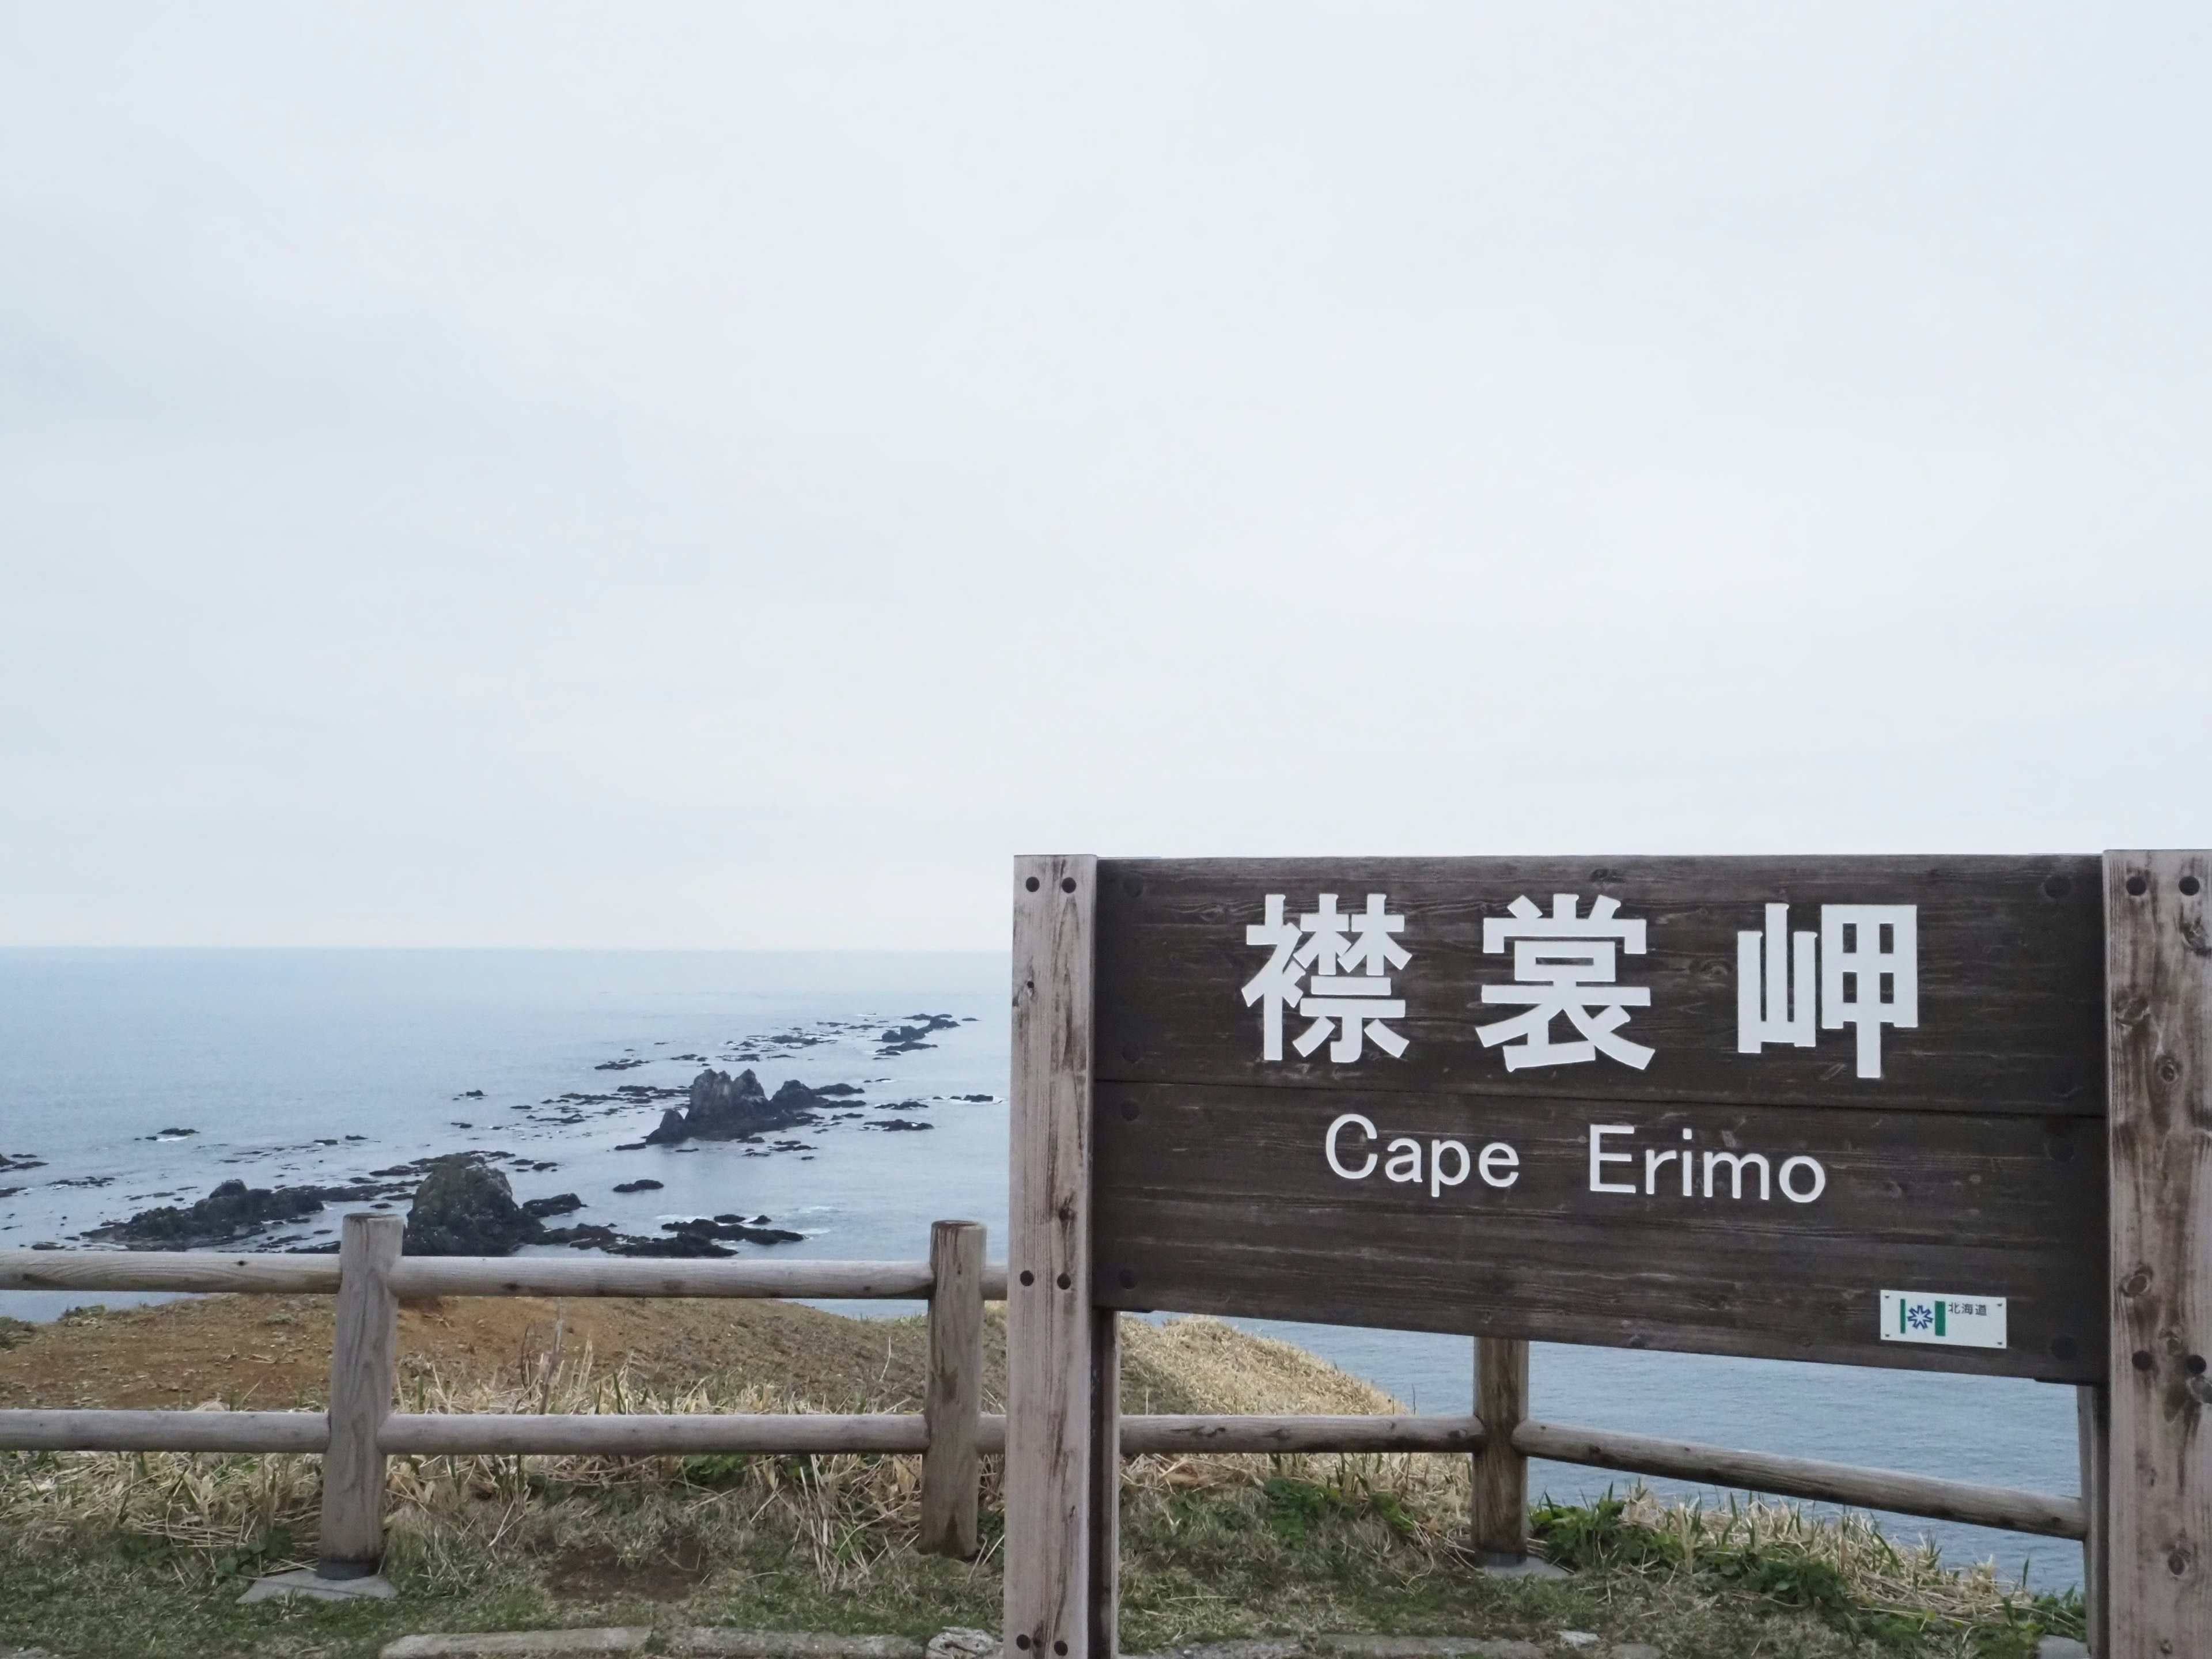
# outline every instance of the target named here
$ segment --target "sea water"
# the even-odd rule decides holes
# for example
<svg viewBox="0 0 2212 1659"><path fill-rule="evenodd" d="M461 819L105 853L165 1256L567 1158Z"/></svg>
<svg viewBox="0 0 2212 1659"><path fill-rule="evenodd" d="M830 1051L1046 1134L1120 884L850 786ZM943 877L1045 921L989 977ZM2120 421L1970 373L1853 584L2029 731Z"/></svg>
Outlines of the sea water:
<svg viewBox="0 0 2212 1659"><path fill-rule="evenodd" d="M982 1220L1003 1258L1006 1203L1007 969L990 954L213 951L0 951L0 1153L27 1166L1 1172L0 1248L79 1244L86 1230L158 1204L190 1204L222 1181L325 1186L439 1153L502 1151L519 1199L574 1192L586 1207L561 1218L650 1235L672 1221L737 1211L805 1235L775 1255L918 1260L935 1218ZM1559 1421L2067 1494L2078 1491L2073 1390L2030 1382L1539 1344L1532 1359L1533 1415ZM770 1093L784 1080L864 1085L865 1107L789 1134L804 1147L763 1156L735 1142L634 1149L667 1103L621 1096L622 1086L679 1090L705 1065L752 1067ZM1311 1349L1426 1413L1469 1410L1473 1346L1466 1338L1266 1322L1239 1322ZM1954 1562L1989 1558L2039 1589L2079 1583L2078 1546L1908 1517L1883 1517L1893 1536L1931 1538ZM1626 1490L1633 1478L1536 1462L1531 1492L1566 1499ZM0 1314L44 1320L88 1298L57 1293L0 1293ZM339 1224L336 1206L252 1246L327 1246ZM928 1014L952 1020L922 1048L884 1053L884 1034ZM1653 1480L1662 1495L1725 1503L1726 1494ZM643 1178L661 1187L626 1195L611 1189ZM892 1119L931 1125L927 1131L879 1128Z"/></svg>

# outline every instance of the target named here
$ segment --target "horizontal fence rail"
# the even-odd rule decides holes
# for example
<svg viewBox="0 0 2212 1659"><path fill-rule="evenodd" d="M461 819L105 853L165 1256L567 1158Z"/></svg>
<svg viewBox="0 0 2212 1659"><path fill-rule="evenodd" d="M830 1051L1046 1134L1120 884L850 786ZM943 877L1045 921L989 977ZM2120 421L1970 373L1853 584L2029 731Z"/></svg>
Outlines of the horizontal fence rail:
<svg viewBox="0 0 2212 1659"><path fill-rule="evenodd" d="M921 1414L609 1413L391 1413L377 1431L377 1449L388 1455L645 1456L707 1454L924 1454L930 1445ZM1527 1420L1512 1433L1514 1450L1526 1456L2067 1539L2086 1535L2087 1511L2081 1500L1914 1474ZM1119 1419L1121 1455L1471 1453L1484 1444L1484 1427L1474 1416L1130 1415ZM305 1412L63 1411L0 1409L0 1449L272 1453L323 1451L330 1437L325 1416ZM977 1450L996 1455L1005 1449L1005 1417L984 1413L977 1422Z"/></svg>
<svg viewBox="0 0 2212 1659"><path fill-rule="evenodd" d="M1484 1440L1481 1423L1474 1416L1230 1415L1126 1415L1120 1418L1120 1447L1123 1456L1182 1453L1294 1453L1472 1452Z"/></svg>
<svg viewBox="0 0 2212 1659"><path fill-rule="evenodd" d="M341 1281L336 1256L301 1257L191 1252L122 1251L41 1251L17 1249L0 1251L0 1290L76 1291L105 1291L298 1294L336 1294Z"/></svg>
<svg viewBox="0 0 2212 1659"><path fill-rule="evenodd" d="M632 1261L616 1259L403 1257L386 1277L393 1295L409 1298L437 1296L928 1299L935 1284L929 1261L762 1261L748 1260ZM0 1290L334 1294L341 1280L337 1260L177 1252L55 1252L0 1250ZM988 1263L981 1276L984 1300L1005 1300L1007 1268Z"/></svg>
<svg viewBox="0 0 2212 1659"><path fill-rule="evenodd" d="M924 1413L386 1413L370 1430L376 1455L933 1455L931 1419ZM1510 1425L1513 1455L2062 1538L2083 1539L2089 1529L2087 1505L2074 1498L1522 1419ZM936 1304L939 1273L932 1261L644 1261L550 1258L410 1258L396 1255L395 1219L380 1218L395 1257L378 1273L387 1307L410 1297L500 1296L932 1300L933 1375L960 1358L941 1346ZM1121 1455L1434 1453L1475 1454L1488 1440L1476 1415L1159 1415L1118 1418ZM323 1454L333 1444L329 1415L301 1411L0 1409L0 1450ZM175 1252L0 1251L0 1290L336 1294L342 1287L338 1258ZM969 1271L956 1281L966 1296L1000 1302L1008 1291L1006 1265L981 1263L981 1240L968 1241ZM1003 1455L1007 1419L969 1407L949 1432L969 1435L974 1453ZM969 1364L981 1364L978 1333L969 1325L961 1341Z"/></svg>
<svg viewBox="0 0 2212 1659"><path fill-rule="evenodd" d="M608 1456L680 1455L710 1453L804 1454L921 1454L930 1448L925 1419L920 1414L794 1414L736 1413L604 1414L394 1413L386 1419L376 1437L380 1451L401 1455L582 1455Z"/></svg>
<svg viewBox="0 0 2212 1659"><path fill-rule="evenodd" d="M1559 1462L2074 1540L2087 1534L2087 1509L2079 1499L1765 1453L1737 1450L1525 1419L1512 1431L1511 1444L1521 1455Z"/></svg>
<svg viewBox="0 0 2212 1659"><path fill-rule="evenodd" d="M326 1413L283 1411L0 1409L0 1450L225 1453L321 1453L328 1449L331 1431Z"/></svg>

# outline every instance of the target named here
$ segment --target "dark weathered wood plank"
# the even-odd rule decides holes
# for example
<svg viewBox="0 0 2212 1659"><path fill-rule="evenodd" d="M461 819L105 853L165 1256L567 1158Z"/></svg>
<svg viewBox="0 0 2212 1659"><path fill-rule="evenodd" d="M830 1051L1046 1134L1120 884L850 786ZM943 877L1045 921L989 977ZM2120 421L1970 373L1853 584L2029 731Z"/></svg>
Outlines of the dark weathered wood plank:
<svg viewBox="0 0 2212 1659"><path fill-rule="evenodd" d="M1817 1104L1860 1108L2101 1115L2104 1095L2100 876L2094 856L1994 857L1111 860L1100 866L1098 1076L1103 1080L1227 1083L1574 1097ZM1764 931L1765 903L1787 902L1789 932L1818 930L1823 904L1899 903L1917 907L1917 1025L1882 1029L1879 1079L1856 1075L1854 1030L1816 1030L1813 1048L1770 1043L1753 1054L1738 1052L1739 933ZM1504 1044L1486 1048L1478 1030L1521 1012L1483 998L1515 982L1511 950L1485 951L1484 926L1525 896L1547 913L1557 893L1575 894L1580 916L1602 895L1644 927L1645 953L1616 957L1617 982L1650 990L1650 1006L1629 1009L1620 1035L1655 1051L1642 1070L1612 1059L1508 1072ZM1387 976L1407 1012L1389 1024L1407 1046L1401 1059L1367 1048L1357 1061L1336 1063L1328 1045L1303 1060L1286 1040L1282 1061L1262 1060L1262 1012L1243 994L1270 954L1246 941L1270 894L1285 895L1290 917L1312 909L1322 891L1356 912L1376 892L1405 922L1397 939L1410 959ZM1286 1038L1310 1024L1292 1012Z"/></svg>
<svg viewBox="0 0 2212 1659"><path fill-rule="evenodd" d="M971 1559L978 1551L979 1457L976 1436L981 1410L983 1364L981 1275L985 1260L987 1229L975 1221L941 1221L933 1224L931 1241L932 1296L928 1316L928 1366L923 1413L930 1434L923 1469L919 1552Z"/></svg>
<svg viewBox="0 0 2212 1659"><path fill-rule="evenodd" d="M1094 1316L1091 1275L1092 1004L1096 860L1089 856L1018 858L1015 868L1011 1103L1008 1407L1006 1420L1005 1635L1018 1655L1086 1659L1091 1623Z"/></svg>
<svg viewBox="0 0 2212 1659"><path fill-rule="evenodd" d="M2113 1659L2153 1659L2212 1653L2212 1444L2203 1417L2212 1390L2205 1366L2212 1351L2212 923L2205 889L2212 884L2212 852L2109 852L2105 858L2109 1011L2112 1334L2109 1394L2109 1650Z"/></svg>
<svg viewBox="0 0 2212 1659"><path fill-rule="evenodd" d="M1474 1412L1486 1431L1483 1446L1471 1458L1472 1545L1486 1565L1508 1565L1526 1558L1528 1552L1528 1482L1526 1457L1514 1449L1510 1436L1528 1414L1529 1351L1528 1342L1516 1339L1486 1336L1475 1339Z"/></svg>
<svg viewBox="0 0 2212 1659"><path fill-rule="evenodd" d="M386 1470L378 1433L393 1407L397 1371L397 1298L390 1278L400 1257L404 1225L401 1218L356 1213L345 1217L342 1227L329 1409L330 1437L324 1461L319 1569L330 1577L356 1576L373 1571L382 1554Z"/></svg>
<svg viewBox="0 0 2212 1659"><path fill-rule="evenodd" d="M2094 1382L2104 1368L2104 1164L2101 1126L2094 1120L1589 1102L1238 1087L1099 1085L1095 1226L1101 1300L1110 1305L1928 1369ZM1878 1294L1884 1289L2005 1296L2009 1301L2009 1346L2002 1351L1923 1346L1881 1340ZM1473 1167L1455 1187L1338 1176L1324 1156L1328 1125L1352 1112L1376 1125L1375 1152L1402 1136L1423 1149L1456 1138ZM1652 1194L1590 1192L1587 1147L1591 1123L1632 1127L1605 1146L1650 1153L1686 1147L1698 1156L1691 1197L1680 1194L1678 1163L1660 1164ZM1814 1202L1788 1202L1778 1181L1785 1159L1817 1157L1826 1183ZM1484 1185L1480 1149L1495 1141L1515 1148L1510 1188ZM1757 1166L1746 1164L1743 1200L1732 1199L1732 1158L1764 1154L1777 1181L1759 1202ZM1651 1174L1641 1158L1601 1171L1609 1179ZM1704 1194L1705 1152L1716 1153L1713 1197ZM1346 1168L1362 1149L1339 1137Z"/></svg>

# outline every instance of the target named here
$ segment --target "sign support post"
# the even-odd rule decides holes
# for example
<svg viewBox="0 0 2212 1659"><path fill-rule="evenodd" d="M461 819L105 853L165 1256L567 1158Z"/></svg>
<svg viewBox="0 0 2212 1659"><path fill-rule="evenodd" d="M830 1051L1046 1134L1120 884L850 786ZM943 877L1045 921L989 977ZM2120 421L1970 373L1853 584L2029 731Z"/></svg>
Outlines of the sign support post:
<svg viewBox="0 0 2212 1659"><path fill-rule="evenodd" d="M2106 1595L2110 1659L2155 1659L2212 1653L2212 1451L2203 1413L2212 1401L2212 970L2206 887L2212 883L2212 853L2122 851L2106 853L2109 1214L2112 1296L2106 1509L2110 1536Z"/></svg>
<svg viewBox="0 0 2212 1659"><path fill-rule="evenodd" d="M1093 1659L1116 1659L1118 1646L1119 1503L1121 1472L1120 1449L1121 1357L1120 1314L1112 1309L1095 1308L1092 1341L1091 1575L1088 1595L1090 1653Z"/></svg>
<svg viewBox="0 0 2212 1659"><path fill-rule="evenodd" d="M2106 1615L2110 1534L2107 1508L2109 1417L2103 1386L2086 1384L2076 1386L2080 1490L2087 1516L2087 1531L2083 1540L2083 1592L2086 1644L2095 1659L2109 1654Z"/></svg>
<svg viewBox="0 0 2212 1659"><path fill-rule="evenodd" d="M1525 1561L1528 1554L1528 1460L1512 1448L1512 1431L1527 1415L1529 1377L1529 1346L1525 1340L1481 1336L1475 1340L1474 1410L1485 1430L1482 1448L1471 1457L1473 1544L1480 1561L1487 1567L1514 1567Z"/></svg>
<svg viewBox="0 0 2212 1659"><path fill-rule="evenodd" d="M1102 1622L1110 1641L1114 1578L1099 1559L1099 1395L1100 1322L1091 1288L1093 988L1097 860L1081 855L1019 858L1015 861L1012 1054L1005 1638L1022 1659L1091 1659L1094 1628ZM1118 1476L1118 1443L1109 1440L1103 1456Z"/></svg>

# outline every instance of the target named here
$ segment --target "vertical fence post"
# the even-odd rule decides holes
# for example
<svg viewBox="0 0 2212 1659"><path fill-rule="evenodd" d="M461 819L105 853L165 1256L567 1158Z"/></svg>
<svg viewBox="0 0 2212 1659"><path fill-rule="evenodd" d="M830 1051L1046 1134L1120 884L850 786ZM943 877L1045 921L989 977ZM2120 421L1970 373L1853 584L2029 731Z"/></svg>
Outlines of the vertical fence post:
<svg viewBox="0 0 2212 1659"><path fill-rule="evenodd" d="M2212 1653L2212 1427L2205 1411L2212 1398L2212 852L2112 851L2105 854L2108 1096L2109 1264L2112 1288L2105 1505L2108 1534L2106 1659L2172 1659Z"/></svg>
<svg viewBox="0 0 2212 1659"><path fill-rule="evenodd" d="M1015 860L1011 1105L1009 1278L1004 1636L1012 1659L1113 1659L1088 1652L1094 1603L1091 1545L1095 1317L1091 1289L1091 1211L1094 936L1097 860L1090 856L1023 857Z"/></svg>
<svg viewBox="0 0 2212 1659"><path fill-rule="evenodd" d="M1115 1659L1118 1652L1118 1593L1119 1510L1122 1468L1120 1452L1121 1358L1121 1316L1115 1310L1098 1309L1092 1349L1091 1564L1089 1639L1091 1659Z"/></svg>
<svg viewBox="0 0 2212 1659"><path fill-rule="evenodd" d="M329 1415L331 1438L324 1462L318 1576L337 1579L366 1577L375 1571L382 1554L386 1462L376 1444L379 1430L392 1407L396 1379L397 1299L390 1286L390 1272L400 1257L404 1223L398 1217L357 1213L344 1217L340 1250L340 1288L337 1297Z"/></svg>
<svg viewBox="0 0 2212 1659"><path fill-rule="evenodd" d="M1527 1417L1530 1350L1525 1340L1484 1336L1475 1339L1474 1410L1485 1430L1482 1448L1472 1455L1472 1531L1478 1559L1484 1566L1509 1567L1520 1565L1528 1557L1528 1498L1527 1459L1512 1447L1512 1431Z"/></svg>
<svg viewBox="0 0 2212 1659"><path fill-rule="evenodd" d="M982 1277L988 1230L971 1221L938 1221L932 1225L930 1255L933 1279L928 1313L928 1365L924 1406L928 1439L923 1468L920 1551L965 1560L978 1553L978 1492L980 1472L977 1443L982 1389Z"/></svg>
<svg viewBox="0 0 2212 1659"><path fill-rule="evenodd" d="M2109 1534L2106 1514L2108 1426L2105 1390L2099 1385L2081 1385L2076 1388L2081 1494L2089 1528L2083 1540L2083 1590L2086 1640L2093 1659L2102 1659L2107 1650L2106 1612Z"/></svg>

